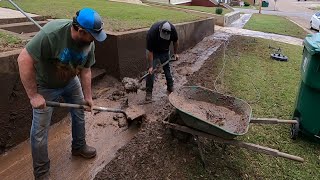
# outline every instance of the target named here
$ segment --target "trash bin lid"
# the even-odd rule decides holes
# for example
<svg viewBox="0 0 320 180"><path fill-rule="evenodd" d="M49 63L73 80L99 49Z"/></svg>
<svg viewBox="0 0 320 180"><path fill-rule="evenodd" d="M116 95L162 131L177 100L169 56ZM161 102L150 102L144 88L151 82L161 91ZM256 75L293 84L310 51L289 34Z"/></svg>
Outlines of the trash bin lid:
<svg viewBox="0 0 320 180"><path fill-rule="evenodd" d="M317 54L315 53L320 54L320 33L315 33L317 34L312 34L306 35L308 36L304 39L304 43L303 43L306 48L311 55L315 54Z"/></svg>

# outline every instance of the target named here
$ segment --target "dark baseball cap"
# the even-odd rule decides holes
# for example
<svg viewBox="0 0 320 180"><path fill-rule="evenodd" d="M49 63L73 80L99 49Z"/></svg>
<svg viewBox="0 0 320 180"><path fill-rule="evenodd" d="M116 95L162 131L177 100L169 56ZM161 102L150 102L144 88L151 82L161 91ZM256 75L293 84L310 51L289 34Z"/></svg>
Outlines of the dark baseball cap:
<svg viewBox="0 0 320 180"><path fill-rule="evenodd" d="M89 8L85 8L78 11L76 18L77 23L81 26L80 27L84 29L90 33L96 40L100 42L104 41L107 37L106 33L103 29L103 24L102 20L100 16L95 10Z"/></svg>

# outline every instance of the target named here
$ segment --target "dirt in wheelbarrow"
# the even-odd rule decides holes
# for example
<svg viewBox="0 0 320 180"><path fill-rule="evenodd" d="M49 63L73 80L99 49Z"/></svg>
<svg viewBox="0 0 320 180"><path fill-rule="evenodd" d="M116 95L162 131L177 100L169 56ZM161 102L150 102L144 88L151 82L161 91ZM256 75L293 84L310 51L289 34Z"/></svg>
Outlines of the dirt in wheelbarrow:
<svg viewBox="0 0 320 180"><path fill-rule="evenodd" d="M175 107L197 118L208 122L218 126L227 131L238 134L246 132L247 126L246 119L249 118L245 115L237 113L230 107L219 106L214 104L202 101L197 101L192 99L188 99L182 96L180 96L175 93L170 95L171 99L177 107Z"/></svg>

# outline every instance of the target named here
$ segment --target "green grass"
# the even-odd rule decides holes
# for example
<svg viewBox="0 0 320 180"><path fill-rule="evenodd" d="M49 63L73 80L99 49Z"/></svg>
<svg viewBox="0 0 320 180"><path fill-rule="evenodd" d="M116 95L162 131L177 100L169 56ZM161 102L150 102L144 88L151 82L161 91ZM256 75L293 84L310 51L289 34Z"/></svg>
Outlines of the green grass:
<svg viewBox="0 0 320 180"><path fill-rule="evenodd" d="M242 37L238 37L231 41L226 52L226 67L221 81L223 84L218 86L219 91L241 98L249 102L253 110L253 117L270 117L286 119L292 118L293 109L300 79L300 66L302 58L302 47L256 38ZM201 166L191 167L191 170L201 173L203 177L208 178L215 176L219 179L297 179L301 180L310 179L320 179L320 156L320 145L301 138L295 141L291 140L289 136L289 125L265 125L251 124L248 133L240 138L240 140L265 146L276 149L280 151L299 156L306 160L303 164L282 158L277 158L248 150L230 146L224 152L219 143L206 145L205 149L208 165L206 172ZM281 47L284 54L289 57L289 62L279 62L269 58L271 52L268 48L268 44L277 47ZM215 76L219 73L223 64L222 57L215 56L216 64L213 68ZM255 88L256 86L261 97L257 103L257 92Z"/></svg>
<svg viewBox="0 0 320 180"><path fill-rule="evenodd" d="M219 15L215 13L216 11L216 7L211 7L195 6L181 6L183 5L179 6L178 7L186 9L190 9L198 11L205 12L213 14L217 15ZM223 13L220 15L224 15L232 11L229 10L224 8L223 9Z"/></svg>
<svg viewBox="0 0 320 180"><path fill-rule="evenodd" d="M283 17L271 15L253 14L253 15L246 25L243 27L246 29L271 33L286 35L303 39L306 37L307 33L300 27L294 23Z"/></svg>
<svg viewBox="0 0 320 180"><path fill-rule="evenodd" d="M90 7L94 9L103 17L105 24L106 30L111 31L123 31L136 29L149 27L155 22L161 20L168 20L174 23L184 22L197 20L201 19L205 17L205 15L199 13L195 13L185 12L156 7L124 3L112 2L104 0L96 0L92 1L84 0L53 0L14 0L24 11L41 15L53 16L51 17L56 18L72 18L77 10L86 7ZM1 1L0 4L1 7L7 7L14 8L12 5L5 1Z"/></svg>
<svg viewBox="0 0 320 180"><path fill-rule="evenodd" d="M23 45L22 40L14 36L0 31L0 52L4 51L5 50L9 50L13 49L17 47L22 47Z"/></svg>
<svg viewBox="0 0 320 180"><path fill-rule="evenodd" d="M249 9L257 9L260 7L252 6L241 6L243 7L237 6L231 6L234 8Z"/></svg>

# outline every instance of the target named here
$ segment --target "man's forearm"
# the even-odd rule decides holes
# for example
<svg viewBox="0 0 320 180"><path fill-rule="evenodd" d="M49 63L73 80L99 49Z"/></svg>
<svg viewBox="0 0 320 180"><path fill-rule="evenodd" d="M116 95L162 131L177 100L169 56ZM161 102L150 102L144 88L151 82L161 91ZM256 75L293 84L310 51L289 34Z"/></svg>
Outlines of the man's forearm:
<svg viewBox="0 0 320 180"><path fill-rule="evenodd" d="M29 98L30 99L31 99L37 95L37 88L35 71L34 66L34 61L32 58L25 49L23 49L20 54L18 58L18 62L20 77L23 85Z"/></svg>
<svg viewBox="0 0 320 180"><path fill-rule="evenodd" d="M91 81L91 68L85 68L81 70L81 72L80 76L82 88L83 90L84 98L87 99L91 100L92 98Z"/></svg>

